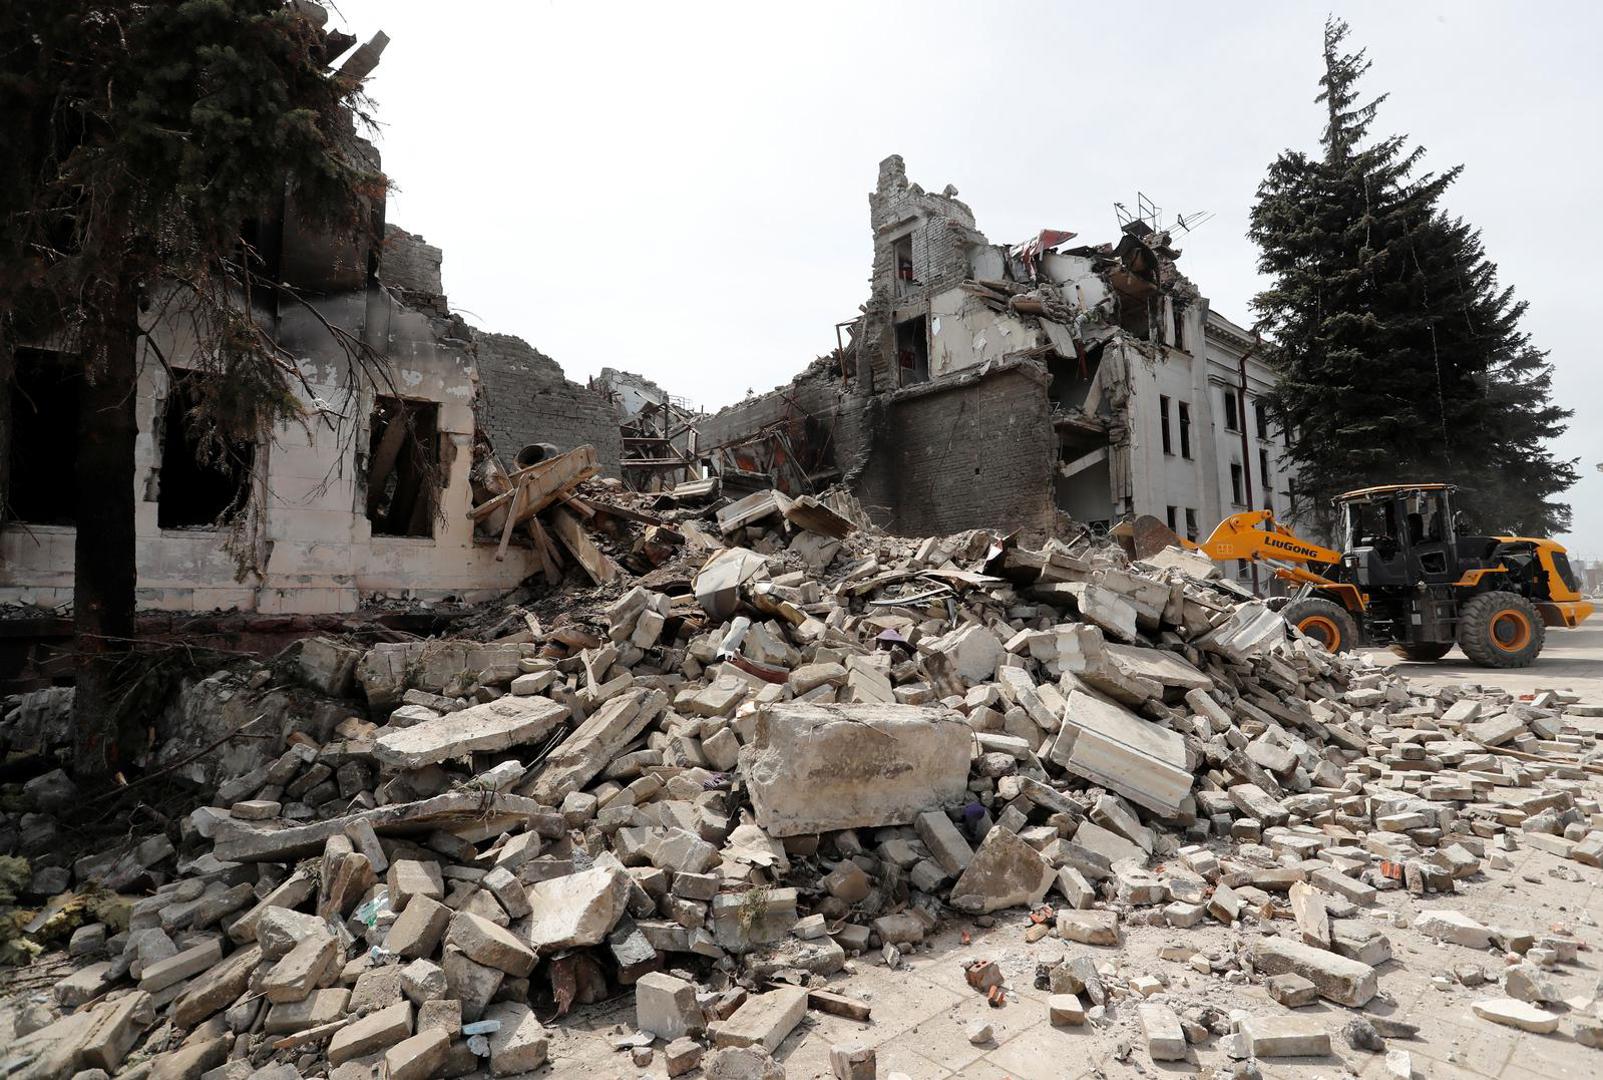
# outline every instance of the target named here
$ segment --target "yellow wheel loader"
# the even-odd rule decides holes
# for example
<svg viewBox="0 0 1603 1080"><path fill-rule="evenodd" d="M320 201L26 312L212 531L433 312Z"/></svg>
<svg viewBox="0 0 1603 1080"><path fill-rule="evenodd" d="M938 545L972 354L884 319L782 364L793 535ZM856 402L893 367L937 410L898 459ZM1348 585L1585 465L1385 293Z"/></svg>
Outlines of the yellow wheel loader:
<svg viewBox="0 0 1603 1080"><path fill-rule="evenodd" d="M1593 605L1582 597L1563 546L1544 538L1457 535L1450 484L1383 485L1349 492L1336 498L1342 551L1304 541L1276 521L1271 511L1244 512L1226 518L1203 543L1178 542L1217 561L1246 560L1268 564L1277 577L1302 586L1282 610L1288 622L1332 652L1367 645L1385 646L1406 660L1437 661L1456 644L1473 663L1488 667L1509 668L1529 666L1542 650L1547 627L1576 627L1592 613ZM1161 522L1137 522L1133 533L1150 541Z"/></svg>

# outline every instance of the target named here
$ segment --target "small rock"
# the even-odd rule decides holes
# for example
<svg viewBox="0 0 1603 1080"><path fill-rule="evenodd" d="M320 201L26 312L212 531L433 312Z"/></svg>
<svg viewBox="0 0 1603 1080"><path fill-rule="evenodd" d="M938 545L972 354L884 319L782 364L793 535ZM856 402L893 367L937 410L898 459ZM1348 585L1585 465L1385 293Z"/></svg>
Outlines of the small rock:
<svg viewBox="0 0 1603 1080"><path fill-rule="evenodd" d="M1354 1049L1377 1053L1385 1051L1385 1041L1370 1020L1360 1017L1355 1017L1342 1028L1342 1034L1348 1045Z"/></svg>

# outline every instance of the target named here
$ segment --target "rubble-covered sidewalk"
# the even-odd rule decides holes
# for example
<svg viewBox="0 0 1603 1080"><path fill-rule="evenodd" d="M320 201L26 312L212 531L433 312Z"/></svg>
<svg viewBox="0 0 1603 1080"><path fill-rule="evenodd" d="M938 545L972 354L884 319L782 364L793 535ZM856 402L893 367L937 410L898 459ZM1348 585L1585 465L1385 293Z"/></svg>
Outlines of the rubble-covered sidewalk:
<svg viewBox="0 0 1603 1080"><path fill-rule="evenodd" d="M1555 690L1521 701L1496 690L1419 688L1387 670L1323 653L1203 561L1175 550L1133 565L1115 549L1052 542L1035 550L983 531L917 541L876 534L845 504L766 492L700 509L664 495L652 514L617 503L611 513L675 541L625 570L580 532L604 497L583 498L581 461L487 489L504 538L542 513L598 590L572 592L554 619L521 610L495 620L495 640L305 641L272 664L226 671L190 689L185 716L221 737L209 753L174 761L209 797L172 827L63 864L48 839L77 799L64 773L30 780L12 839L40 865L17 891L52 896L20 930L29 940L67 945L26 969L56 973L46 988L17 979L0 1018L5 1076L109 1075L245 1080L552 1074L874 1077L880 1028L912 1015L896 979L947 1002L947 1021L927 1019L928 1060L955 1071L1022 1030L1044 1062L1103 1037L1108 1062L1182 1062L1249 1077L1269 1058L1340 1055L1350 1070L1411 1076L1423 1002L1395 992L1425 954L1441 995L1467 994L1478 1024L1603 1044L1590 951L1597 924L1583 908L1562 925L1470 915L1492 879L1515 888L1596 881L1603 854L1595 707ZM14 701L4 722L7 747L45 751L59 690ZM832 1033L828 1059L787 1061L809 1029Z"/></svg>

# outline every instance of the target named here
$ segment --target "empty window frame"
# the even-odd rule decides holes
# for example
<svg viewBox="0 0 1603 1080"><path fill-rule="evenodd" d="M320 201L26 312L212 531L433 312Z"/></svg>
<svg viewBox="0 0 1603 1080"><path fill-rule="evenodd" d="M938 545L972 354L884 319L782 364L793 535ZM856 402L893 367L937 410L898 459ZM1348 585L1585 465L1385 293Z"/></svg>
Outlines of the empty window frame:
<svg viewBox="0 0 1603 1080"><path fill-rule="evenodd" d="M1181 401L1178 405L1178 418L1180 442L1180 452L1183 459L1191 459L1191 421L1189 404Z"/></svg>
<svg viewBox="0 0 1603 1080"><path fill-rule="evenodd" d="M1269 410L1267 405L1262 398L1254 398L1254 405L1256 420L1256 432L1259 439L1268 440L1270 436L1270 425Z"/></svg>
<svg viewBox="0 0 1603 1080"><path fill-rule="evenodd" d="M15 353L14 376L10 387L12 418L9 457L10 490L5 493L5 519L36 525L73 525L76 519L77 490L75 465L81 393L81 374L75 358L56 353L20 348Z"/></svg>
<svg viewBox="0 0 1603 1080"><path fill-rule="evenodd" d="M1236 433L1241 430L1240 418L1238 411L1238 400L1235 390L1228 387L1222 387L1224 400L1225 429Z"/></svg>
<svg viewBox="0 0 1603 1080"><path fill-rule="evenodd" d="M1232 503L1237 506L1244 505L1244 476L1243 465L1233 462L1230 467L1232 498Z"/></svg>
<svg viewBox="0 0 1603 1080"><path fill-rule="evenodd" d="M1185 350L1184 315L1185 310L1184 305L1171 302L1172 318L1172 333L1173 347L1179 350Z"/></svg>
<svg viewBox="0 0 1603 1080"><path fill-rule="evenodd" d="M211 420L213 395L222 376L196 372L176 372L160 415L161 460L157 502L158 527L166 529L223 527L233 521L249 502L255 453L253 442L223 437Z"/></svg>
<svg viewBox="0 0 1603 1080"><path fill-rule="evenodd" d="M1173 532L1177 530L1177 507L1169 504L1166 508L1166 523L1170 531Z"/></svg>
<svg viewBox="0 0 1603 1080"><path fill-rule="evenodd" d="M913 257L913 236L909 234L894 241L893 248L894 271L896 279L901 282L912 284L916 282Z"/></svg>
<svg viewBox="0 0 1603 1080"><path fill-rule="evenodd" d="M1259 453L1260 473L1260 478L1264 492L1264 509L1273 511L1273 475L1271 469L1270 456L1267 449L1260 449Z"/></svg>
<svg viewBox="0 0 1603 1080"><path fill-rule="evenodd" d="M1192 508L1186 508L1184 512L1187 538L1195 543L1199 539L1199 533L1197 511Z"/></svg>
<svg viewBox="0 0 1603 1080"><path fill-rule="evenodd" d="M895 341L898 371L898 385L904 386L928 381L930 377L927 327L928 319L924 315L916 318L897 323L895 327Z"/></svg>
<svg viewBox="0 0 1603 1080"><path fill-rule="evenodd" d="M367 512L373 535L420 537L433 536L437 492L443 486L438 425L439 403L380 396L376 400L371 418L367 476Z"/></svg>
<svg viewBox="0 0 1603 1080"><path fill-rule="evenodd" d="M1170 408L1170 397L1160 395L1161 425L1161 438L1163 452L1168 455L1173 453L1171 435Z"/></svg>

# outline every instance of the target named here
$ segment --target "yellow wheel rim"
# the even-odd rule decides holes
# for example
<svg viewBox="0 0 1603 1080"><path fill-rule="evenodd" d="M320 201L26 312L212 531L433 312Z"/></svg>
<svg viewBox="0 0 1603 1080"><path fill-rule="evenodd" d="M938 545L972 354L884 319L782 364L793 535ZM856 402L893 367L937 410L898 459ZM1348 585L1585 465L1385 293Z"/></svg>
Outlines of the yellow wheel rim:
<svg viewBox="0 0 1603 1080"><path fill-rule="evenodd" d="M1338 652L1341 646L1341 634L1339 626L1332 618L1322 615L1313 615L1305 618L1298 624L1298 629L1318 642L1327 652Z"/></svg>
<svg viewBox="0 0 1603 1080"><path fill-rule="evenodd" d="M1521 651L1529 644L1532 634L1531 624L1525 613L1516 609L1504 609L1494 614L1489 624L1490 638L1493 645L1502 651L1513 653Z"/></svg>

